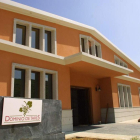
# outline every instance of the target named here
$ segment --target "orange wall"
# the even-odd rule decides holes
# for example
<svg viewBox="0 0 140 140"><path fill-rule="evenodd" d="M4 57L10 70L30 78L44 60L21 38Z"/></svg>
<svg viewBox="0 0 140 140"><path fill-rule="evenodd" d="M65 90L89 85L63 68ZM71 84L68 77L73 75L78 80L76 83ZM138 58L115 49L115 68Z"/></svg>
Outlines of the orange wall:
<svg viewBox="0 0 140 140"><path fill-rule="evenodd" d="M58 97L62 102L62 108L65 109L71 109L71 104L70 97L71 99L70 92L70 74L69 69L68 67L56 64L44 61L32 58L19 55L11 53L8 53L4 51L0 51L0 96L11 96L11 77L12 63L17 63L26 65L33 66L41 68L53 70L58 71Z"/></svg>
<svg viewBox="0 0 140 140"><path fill-rule="evenodd" d="M111 78L102 78L104 79L100 79L99 82L101 84L99 84L101 88L100 95L101 108L107 108L107 103L108 105L108 107L111 108L113 107L112 92L111 82Z"/></svg>
<svg viewBox="0 0 140 140"><path fill-rule="evenodd" d="M110 49L108 47L93 36L91 34L87 33L81 31L66 27L56 24L38 19L30 17L15 13L7 11L0 9L0 16L2 20L1 19L0 26L0 38L5 40L12 41L13 35L13 28L14 18L15 18L31 22L36 23L43 25L50 26L56 28L57 34L57 54L61 56L68 56L79 52L80 51L80 47L79 34L83 34L86 35L91 36L97 41L101 44L102 50L102 58L106 60L110 61L114 63L114 55L116 55L115 52L114 52ZM140 79L140 72L126 62L128 64L128 68L135 70L133 71L135 72L129 75ZM121 59L123 60L122 57Z"/></svg>
<svg viewBox="0 0 140 140"><path fill-rule="evenodd" d="M111 80L112 86L112 90L113 104L114 107L119 107L119 103L118 92L118 83L128 85L130 85L131 89L132 100L133 106L133 107L137 107L140 106L139 95L138 89L140 86L140 84L135 83L127 81L121 80L116 78L112 78Z"/></svg>
<svg viewBox="0 0 140 140"><path fill-rule="evenodd" d="M102 50L102 55L103 59L110 61L114 64L114 57L115 53L104 44L90 34L77 30L49 22L34 18L7 11L0 9L0 19L2 19L0 23L0 39L9 40L7 41L12 41L13 35L13 28L14 18L20 19L23 20L44 25L49 26L56 28L57 34L57 51L58 55L64 56L68 56L79 52L80 51L80 47L79 34L82 34L87 35L92 37L101 44ZM69 78L70 74L69 72L69 68L60 65L54 64L52 65L51 63L31 58L4 52L0 51L0 87L0 94L6 95L10 95L11 70L11 68L12 62L30 65L38 67L48 68L50 69L57 70L59 74L59 99L62 100L63 105L63 109L70 109L71 105L70 100L70 84ZM99 100L96 100L99 98L99 94L95 92L94 91L95 86L98 82L89 77L89 81L79 80L78 81L76 77L72 76L76 74L72 73L71 74L71 85L75 84L76 85L82 86L91 87L92 94L93 102L93 106L94 110L99 110L100 106ZM126 81L119 81L115 79L111 81L112 85L112 89L113 95L112 94L113 102L113 106L118 107L117 84L117 82L122 82L126 85L128 83L132 85L132 95L133 93L132 99L133 99L135 103L134 104L135 106L139 105L138 99L138 89L135 83L131 83ZM129 75L140 79L140 72L126 62L128 64L128 68L129 68L135 71L131 74ZM101 107L104 107L106 105L106 101L101 104ZM103 84L107 82L101 82L103 88L107 88ZM94 118L96 122L98 117L94 116ZM101 97L101 101L103 101L104 97ZM82 75L81 74L81 78L80 75L78 79L81 79ZM109 93L111 92L109 87L108 86ZM110 94L108 98L112 98ZM122 58L118 57L121 59L125 62ZM108 81L107 79L108 83L110 83L109 79ZM64 82L65 84L67 86L64 86ZM69 93L67 94L62 94L64 93ZM87 78L83 76L85 79ZM112 104L111 102L110 100L110 104Z"/></svg>
<svg viewBox="0 0 140 140"><path fill-rule="evenodd" d="M81 74L78 72L70 71L70 85L72 86L83 87L90 88L91 96L92 97L91 101L93 116L93 123L96 124L101 120L100 117L100 93L95 91L96 84L97 86L98 84L98 80L86 74L85 75Z"/></svg>

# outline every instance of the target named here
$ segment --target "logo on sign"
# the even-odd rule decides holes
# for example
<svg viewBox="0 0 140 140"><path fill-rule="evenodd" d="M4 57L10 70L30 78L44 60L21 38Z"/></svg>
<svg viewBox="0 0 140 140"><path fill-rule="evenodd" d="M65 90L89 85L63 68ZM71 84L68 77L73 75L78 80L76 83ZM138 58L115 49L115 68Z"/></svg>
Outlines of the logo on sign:
<svg viewBox="0 0 140 140"><path fill-rule="evenodd" d="M24 114L22 115L26 116L27 113L30 113L28 112L32 109L30 109L32 106L32 101L27 101L29 102L24 101L25 105L22 105L22 107L20 107L19 112L23 112Z"/></svg>

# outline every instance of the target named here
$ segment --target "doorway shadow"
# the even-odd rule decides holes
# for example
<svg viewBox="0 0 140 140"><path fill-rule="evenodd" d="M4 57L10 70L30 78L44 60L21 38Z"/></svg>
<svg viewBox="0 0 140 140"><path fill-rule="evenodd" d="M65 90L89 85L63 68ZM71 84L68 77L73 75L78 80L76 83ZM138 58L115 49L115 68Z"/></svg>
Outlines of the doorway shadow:
<svg viewBox="0 0 140 140"><path fill-rule="evenodd" d="M96 125L97 126L91 125L80 126L82 125L78 126L77 126L73 128L73 131L76 132L80 132L85 131L98 129L104 127L99 125L98 126Z"/></svg>

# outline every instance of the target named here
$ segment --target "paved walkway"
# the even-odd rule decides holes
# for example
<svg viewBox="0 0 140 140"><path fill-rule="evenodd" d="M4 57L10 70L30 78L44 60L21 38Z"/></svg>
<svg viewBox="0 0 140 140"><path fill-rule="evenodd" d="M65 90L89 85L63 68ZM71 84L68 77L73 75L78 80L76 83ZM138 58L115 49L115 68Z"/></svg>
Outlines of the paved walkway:
<svg viewBox="0 0 140 140"><path fill-rule="evenodd" d="M139 136L140 138L140 123L137 123L137 120L133 121L130 121L122 123L105 124L98 125L86 126L75 127L74 130L74 132L68 133L66 134L66 138L75 137L75 136L98 138L102 138L119 139L123 139L128 140L135 136Z"/></svg>

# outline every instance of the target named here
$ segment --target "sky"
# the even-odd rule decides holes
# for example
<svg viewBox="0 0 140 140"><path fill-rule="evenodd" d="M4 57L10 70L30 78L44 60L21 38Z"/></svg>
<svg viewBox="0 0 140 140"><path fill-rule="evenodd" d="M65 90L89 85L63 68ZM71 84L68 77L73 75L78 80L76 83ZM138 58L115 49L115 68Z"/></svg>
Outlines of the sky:
<svg viewBox="0 0 140 140"><path fill-rule="evenodd" d="M140 7L140 0L12 0L29 6L36 8L67 18L87 25L94 27L106 37L121 50L136 63L140 66Z"/></svg>

